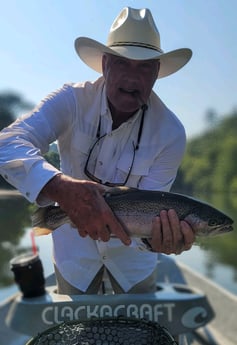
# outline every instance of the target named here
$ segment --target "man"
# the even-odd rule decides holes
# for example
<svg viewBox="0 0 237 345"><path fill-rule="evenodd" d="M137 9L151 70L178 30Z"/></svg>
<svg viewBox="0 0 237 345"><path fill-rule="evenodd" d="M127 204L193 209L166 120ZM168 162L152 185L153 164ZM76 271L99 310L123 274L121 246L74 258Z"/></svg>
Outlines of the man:
<svg viewBox="0 0 237 345"><path fill-rule="evenodd" d="M109 276L115 292L147 292L155 290L157 252L178 254L191 248L195 235L187 223L179 220L174 210L163 211L153 220L153 235L150 244L152 251L144 250L144 243L138 239L130 239L104 200L103 195L105 189L118 185L125 185L141 189L160 190L169 190L174 180L185 149L185 133L181 123L152 90L155 80L178 71L191 57L191 50L181 49L166 53L161 50L159 33L148 9L137 10L130 8L124 8L112 24L106 46L88 38L78 38L75 43L76 50L81 59L92 68L103 75L97 81L66 85L50 95L30 114L24 116L2 131L0 138L0 173L31 202L37 202L41 207L56 201L65 210L79 231L66 224L53 232L55 270L60 293L94 293L98 291L105 267ZM61 172L43 159L42 155L55 140L57 140L61 161ZM118 239L109 238L112 232Z"/></svg>

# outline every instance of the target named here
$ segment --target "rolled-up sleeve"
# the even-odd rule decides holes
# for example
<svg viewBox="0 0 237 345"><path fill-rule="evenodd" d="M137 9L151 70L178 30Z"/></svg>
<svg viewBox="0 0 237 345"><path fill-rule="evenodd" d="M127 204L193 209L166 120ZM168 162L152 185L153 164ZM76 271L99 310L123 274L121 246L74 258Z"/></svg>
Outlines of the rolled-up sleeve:
<svg viewBox="0 0 237 345"><path fill-rule="evenodd" d="M56 175L60 173L58 169L50 164L44 159L43 154L49 150L49 145L55 141L68 128L68 124L70 124L73 111L73 102L70 102L71 93L69 87L65 87L49 96L36 108L29 114L25 115L18 119L12 124L0 132L0 173L6 181L12 185L17 189L31 202L35 202L41 190L46 183Z"/></svg>

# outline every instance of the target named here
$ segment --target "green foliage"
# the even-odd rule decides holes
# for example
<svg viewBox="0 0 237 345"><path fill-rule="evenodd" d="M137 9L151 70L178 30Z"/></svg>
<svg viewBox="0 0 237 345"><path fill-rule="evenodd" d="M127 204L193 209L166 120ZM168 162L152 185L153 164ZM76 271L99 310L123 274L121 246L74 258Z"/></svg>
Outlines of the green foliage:
<svg viewBox="0 0 237 345"><path fill-rule="evenodd" d="M177 179L172 189L180 191L182 187L184 192L193 193L228 192L237 192L237 113L235 112L232 114L225 117L220 121L215 121L216 125L198 137L195 138L188 141L186 153L178 173Z"/></svg>
<svg viewBox="0 0 237 345"><path fill-rule="evenodd" d="M44 155L44 156L47 161L58 169L60 169L60 160L59 155L57 151L49 151L48 153Z"/></svg>
<svg viewBox="0 0 237 345"><path fill-rule="evenodd" d="M226 137L225 141L223 143L220 147L219 154L217 158L216 165L216 169L215 174L213 178L213 189L220 191L226 190L229 192L233 191L233 188L236 183L237 173L237 137L231 135Z"/></svg>
<svg viewBox="0 0 237 345"><path fill-rule="evenodd" d="M28 110L32 108L34 106L29 102L25 101L19 94L12 92L6 92L1 94L0 95L0 130L7 126L15 120L19 113Z"/></svg>
<svg viewBox="0 0 237 345"><path fill-rule="evenodd" d="M24 100L20 95L14 92L5 92L0 94L0 130L1 130L12 123L17 117L19 113L30 109L33 108L33 104L29 102ZM0 188L3 189L8 189L13 187L7 183L0 175Z"/></svg>

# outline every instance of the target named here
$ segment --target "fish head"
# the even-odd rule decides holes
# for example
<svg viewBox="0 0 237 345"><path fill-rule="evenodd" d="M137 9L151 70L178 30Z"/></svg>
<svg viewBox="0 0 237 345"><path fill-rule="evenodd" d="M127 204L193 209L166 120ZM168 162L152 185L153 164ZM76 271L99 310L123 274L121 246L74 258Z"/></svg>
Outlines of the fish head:
<svg viewBox="0 0 237 345"><path fill-rule="evenodd" d="M190 224L194 231L196 236L214 236L222 234L229 232L233 230L233 220L228 216L222 212L211 206L206 204L202 204L201 207L198 207L185 216L184 220Z"/></svg>

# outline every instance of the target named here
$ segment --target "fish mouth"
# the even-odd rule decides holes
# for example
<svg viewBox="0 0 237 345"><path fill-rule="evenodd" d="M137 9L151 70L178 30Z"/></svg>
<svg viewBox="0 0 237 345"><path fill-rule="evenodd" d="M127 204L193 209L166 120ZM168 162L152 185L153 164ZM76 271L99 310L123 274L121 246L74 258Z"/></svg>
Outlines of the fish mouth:
<svg viewBox="0 0 237 345"><path fill-rule="evenodd" d="M212 231L213 235L218 234L225 233L233 231L233 226L231 225L222 225L215 227Z"/></svg>
<svg viewBox="0 0 237 345"><path fill-rule="evenodd" d="M224 228L223 228L226 232L230 232L233 231L233 226L231 225L226 225L228 226L224 226Z"/></svg>

